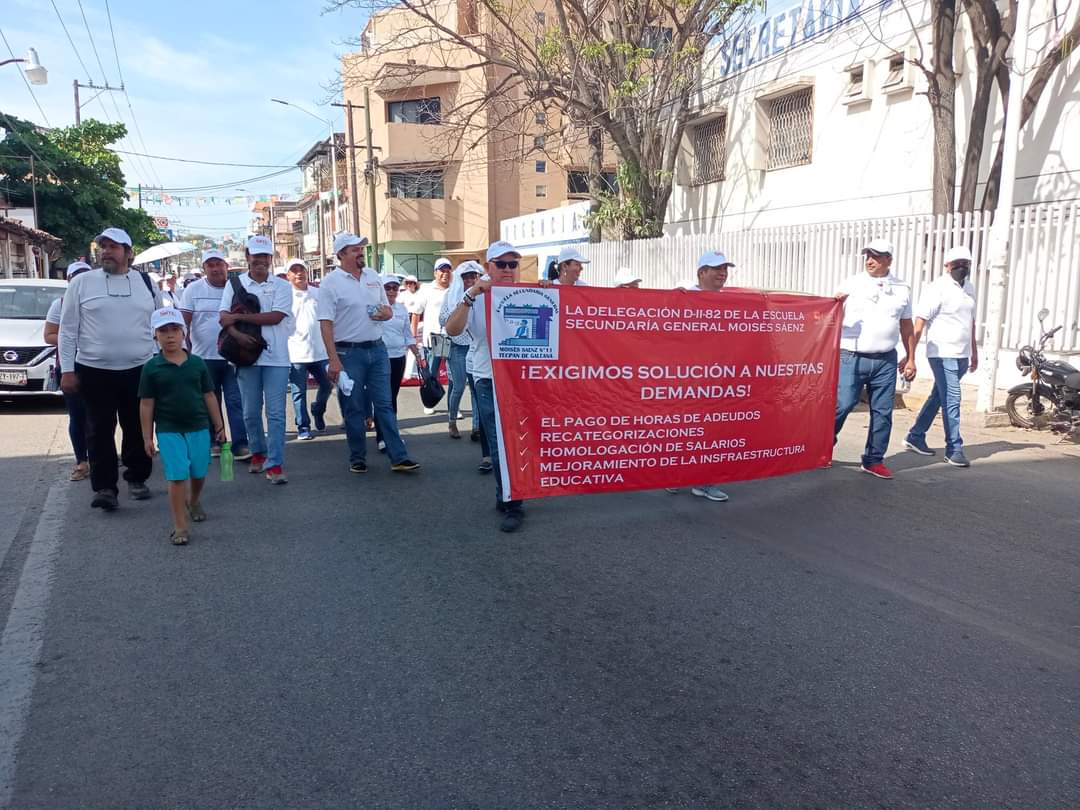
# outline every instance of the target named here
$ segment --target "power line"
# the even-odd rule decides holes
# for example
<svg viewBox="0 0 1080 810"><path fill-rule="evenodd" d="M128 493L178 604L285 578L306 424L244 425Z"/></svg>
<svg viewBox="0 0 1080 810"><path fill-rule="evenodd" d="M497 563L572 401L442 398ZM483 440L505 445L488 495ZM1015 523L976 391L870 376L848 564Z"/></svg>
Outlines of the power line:
<svg viewBox="0 0 1080 810"><path fill-rule="evenodd" d="M7 130L15 135L41 164L55 176L59 178L59 174L56 169L39 155L37 153L26 139L22 137L15 124L9 116L0 110L0 115L7 124Z"/></svg>
<svg viewBox="0 0 1080 810"><path fill-rule="evenodd" d="M294 166L271 173L226 183L194 187L178 187L170 188L152 187L144 188L144 191L178 192L193 192L223 190L260 182L277 177L295 170Z"/></svg>
<svg viewBox="0 0 1080 810"><path fill-rule="evenodd" d="M299 168L292 164L255 164L232 162L219 162L190 159L175 157L141 153L116 149L110 150L119 154L132 155L140 155L144 157L160 160L196 164L202 165L221 166L248 168L261 168L290 169Z"/></svg>
<svg viewBox="0 0 1080 810"><path fill-rule="evenodd" d="M51 4L71 47L73 53L76 57L83 69L84 73L88 79L93 80L90 72L83 61L80 53L73 40L61 14L56 4L55 0L51 0Z"/></svg>
<svg viewBox="0 0 1080 810"><path fill-rule="evenodd" d="M19 72L23 82L33 99L47 126L51 127L49 120L30 84L26 77L25 72L20 69ZM1 29L0 30L0 36L11 55L12 59L18 59L14 51L11 47Z"/></svg>

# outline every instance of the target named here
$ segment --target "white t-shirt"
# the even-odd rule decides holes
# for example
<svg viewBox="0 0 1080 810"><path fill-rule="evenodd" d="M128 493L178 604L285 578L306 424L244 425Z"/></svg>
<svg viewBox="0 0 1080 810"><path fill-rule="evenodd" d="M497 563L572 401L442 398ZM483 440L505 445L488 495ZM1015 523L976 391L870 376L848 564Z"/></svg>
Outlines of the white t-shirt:
<svg viewBox="0 0 1080 810"><path fill-rule="evenodd" d="M56 325L60 325L60 318L61 314L63 297L61 296L53 300L48 310L45 318L46 322Z"/></svg>
<svg viewBox="0 0 1080 810"><path fill-rule="evenodd" d="M190 336L192 353L205 360L223 360L217 349L217 343L221 328L219 317L224 287L214 287L204 278L192 283L184 289L179 307L182 311L191 313Z"/></svg>
<svg viewBox="0 0 1080 810"><path fill-rule="evenodd" d="M477 379L489 379L493 378L492 362L488 343L487 326L485 314L486 308L485 296L481 294L470 308L466 328L472 338L466 360L467 373L471 374Z"/></svg>
<svg viewBox="0 0 1080 810"><path fill-rule="evenodd" d="M449 288L440 288L432 282L423 286L419 292L416 302L418 307L422 305L422 313L423 343L424 347L431 347L431 334L443 334L443 328L439 321L439 316L442 305Z"/></svg>
<svg viewBox="0 0 1080 810"><path fill-rule="evenodd" d="M845 293L849 296L845 301L840 347L851 352L880 353L894 351L900 340L899 320L912 319L911 288L891 273L883 277L874 277L864 271L844 280L839 287L838 293Z"/></svg>
<svg viewBox="0 0 1080 810"><path fill-rule="evenodd" d="M281 367L290 367L288 339L293 330L292 307L292 289L288 282L271 275L262 284L250 278L249 272L238 276L243 288L256 296L260 303L260 313L281 312L287 316L274 326L262 325L261 334L267 345L256 362L256 366ZM231 308L233 300L233 288L230 282L225 286L219 307L220 311L227 311Z"/></svg>
<svg viewBox="0 0 1080 810"><path fill-rule="evenodd" d="M927 345L926 353L928 358L969 358L971 354L973 320L976 308L975 290L967 279L962 287L947 272L935 280L924 290L915 309L915 316L928 322L925 330Z"/></svg>
<svg viewBox="0 0 1080 810"><path fill-rule="evenodd" d="M415 345L416 342L411 329L411 317L404 304L395 303L392 308L393 316L390 320L382 322L383 328L383 339L389 358L399 358L405 355L409 347Z"/></svg>
<svg viewBox="0 0 1080 810"><path fill-rule="evenodd" d="M288 338L289 356L291 363L311 363L326 360L328 356L321 334L320 325L317 315L317 307L320 289L310 286L304 291L292 287L293 332Z"/></svg>
<svg viewBox="0 0 1080 810"><path fill-rule="evenodd" d="M414 314L422 314L422 307L419 288L415 293L403 287L399 292L397 301L406 307L407 313Z"/></svg>

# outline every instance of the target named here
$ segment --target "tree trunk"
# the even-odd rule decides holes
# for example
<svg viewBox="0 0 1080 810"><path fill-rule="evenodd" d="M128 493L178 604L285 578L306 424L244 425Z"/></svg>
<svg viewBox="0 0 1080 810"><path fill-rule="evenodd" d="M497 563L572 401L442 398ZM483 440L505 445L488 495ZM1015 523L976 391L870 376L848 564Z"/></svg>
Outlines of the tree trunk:
<svg viewBox="0 0 1080 810"><path fill-rule="evenodd" d="M990 68L991 57L987 49L981 49L976 53L978 62L975 89L962 168L960 193L956 209L960 213L974 211L979 172L984 145L990 101L995 82L994 71Z"/></svg>
<svg viewBox="0 0 1080 810"><path fill-rule="evenodd" d="M932 22L934 61L928 92L931 107L934 135L933 172L933 214L951 213L954 209L956 178L956 137L955 114L956 77L953 60L953 50L955 38L956 10L956 0L936 0Z"/></svg>
<svg viewBox="0 0 1080 810"><path fill-rule="evenodd" d="M602 240L602 227L597 221L595 215L600 208L602 195L606 188L602 178L603 160L603 144L602 129L597 126L590 126L588 132L589 156L589 163L588 167L589 177L590 204L589 209L591 225L590 232L590 242L597 243Z"/></svg>

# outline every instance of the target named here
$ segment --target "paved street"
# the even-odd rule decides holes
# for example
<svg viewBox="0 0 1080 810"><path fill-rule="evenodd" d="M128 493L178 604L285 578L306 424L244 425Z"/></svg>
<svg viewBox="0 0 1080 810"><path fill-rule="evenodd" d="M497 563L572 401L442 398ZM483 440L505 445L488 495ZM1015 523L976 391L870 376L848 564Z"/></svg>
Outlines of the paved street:
<svg viewBox="0 0 1080 810"><path fill-rule="evenodd" d="M972 469L958 470L899 450L910 415L899 412L893 438L895 481L880 481L857 472L867 414L852 414L830 470L730 486L726 505L664 491L547 500L530 504L525 528L515 536L498 533L491 478L477 475L478 445L448 440L442 420L421 415L414 391L404 391L406 440L425 470L413 477L393 476L377 456L367 476L350 475L335 410L328 435L286 448L287 487L275 488L239 467L235 483L210 482L204 503L210 515L187 548L172 548L160 469L155 470L155 499L106 514L89 510L89 483L68 484L69 453L63 409L40 403L0 404L4 485L0 505L0 614L6 622L0 654L0 801L13 808L942 808L1074 808L1080 805L1080 447L1043 446L1050 437L1011 430L965 430Z"/></svg>

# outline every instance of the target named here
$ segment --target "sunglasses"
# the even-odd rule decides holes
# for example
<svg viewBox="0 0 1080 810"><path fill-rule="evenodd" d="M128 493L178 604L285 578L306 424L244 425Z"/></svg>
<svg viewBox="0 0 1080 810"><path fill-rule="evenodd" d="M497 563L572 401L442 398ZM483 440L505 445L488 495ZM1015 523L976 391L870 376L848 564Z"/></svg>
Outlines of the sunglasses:
<svg viewBox="0 0 1080 810"><path fill-rule="evenodd" d="M494 263L497 268L502 270L505 269L517 269L520 263L516 260L495 260Z"/></svg>

